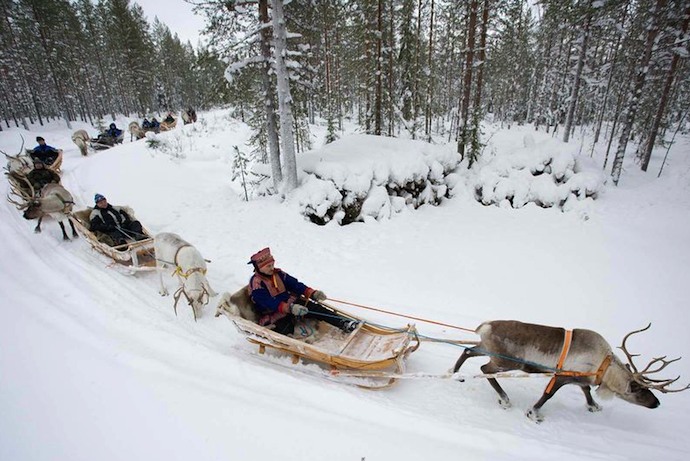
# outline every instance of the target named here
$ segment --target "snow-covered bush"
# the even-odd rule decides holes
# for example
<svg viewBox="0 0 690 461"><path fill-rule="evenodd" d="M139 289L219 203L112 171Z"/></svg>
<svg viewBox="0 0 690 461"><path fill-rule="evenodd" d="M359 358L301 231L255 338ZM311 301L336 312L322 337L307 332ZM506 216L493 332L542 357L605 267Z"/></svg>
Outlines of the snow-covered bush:
<svg viewBox="0 0 690 461"><path fill-rule="evenodd" d="M563 146L551 140L540 144L531 143L526 147L506 155L498 155L479 167L474 186L476 200L486 205L510 206L514 208L520 208L531 202L546 208L557 207L565 211L574 209L572 202L588 198L595 199L603 187L605 179L603 174L588 158L578 157L571 153L563 150Z"/></svg>
<svg viewBox="0 0 690 461"><path fill-rule="evenodd" d="M306 174L302 179L302 183L293 196L298 201L301 213L317 224L324 224L334 219L343 225L358 221L387 219L406 208L417 208L424 204L438 205L449 193L450 187L458 181L453 173L459 163L459 157L450 146L435 146L421 141L417 142L403 141L393 138L363 135L353 135L333 142L316 151L307 152L299 156L298 161L301 170Z"/></svg>

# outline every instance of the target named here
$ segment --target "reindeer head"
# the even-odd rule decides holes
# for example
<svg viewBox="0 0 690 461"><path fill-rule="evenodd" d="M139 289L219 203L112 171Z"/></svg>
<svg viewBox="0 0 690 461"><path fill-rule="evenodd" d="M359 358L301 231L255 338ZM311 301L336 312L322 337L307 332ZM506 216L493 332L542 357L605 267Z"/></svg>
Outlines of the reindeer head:
<svg viewBox="0 0 690 461"><path fill-rule="evenodd" d="M211 291L205 276L206 271L206 267L195 267L185 273L179 272L177 274L180 280L180 286L174 294L174 305L175 313L177 313L176 308L180 298L183 295L193 311L195 321L202 309L210 301Z"/></svg>
<svg viewBox="0 0 690 461"><path fill-rule="evenodd" d="M42 215L41 204L40 200L34 199L27 203L27 207L23 214L24 219L30 220L37 219Z"/></svg>
<svg viewBox="0 0 690 461"><path fill-rule="evenodd" d="M670 364L681 358L666 360L666 356L653 358L644 369L638 370L632 359L640 355L628 353L626 342L631 335L645 331L651 327L651 322L647 327L630 332L625 336L619 349L623 350L629 362L625 364L615 359L617 371L612 372L609 379L605 379L602 384L619 397L629 402L649 408L656 408L661 404L651 390L655 390L666 393L680 392L690 388L690 384L678 389L668 389L670 385L677 381L680 377L668 379L658 379L650 378L651 375L660 371Z"/></svg>
<svg viewBox="0 0 690 461"><path fill-rule="evenodd" d="M4 152L0 150L0 152L6 157L7 161L6 169L9 174L24 174L31 169L31 165L30 160L27 156L22 154L23 149L24 145L24 139L25 138L21 137L22 143L18 153L15 155L11 155Z"/></svg>

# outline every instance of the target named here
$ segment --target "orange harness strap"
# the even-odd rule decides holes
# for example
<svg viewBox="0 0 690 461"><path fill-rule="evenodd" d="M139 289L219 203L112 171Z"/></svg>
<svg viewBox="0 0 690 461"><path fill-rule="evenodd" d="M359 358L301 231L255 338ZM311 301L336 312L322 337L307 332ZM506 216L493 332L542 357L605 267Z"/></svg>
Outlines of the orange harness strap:
<svg viewBox="0 0 690 461"><path fill-rule="evenodd" d="M565 330L565 334L563 347L557 364L557 370L561 370L570 348L572 337L572 330ZM546 388L545 393L549 394L554 386L556 378L560 374L557 372L552 378Z"/></svg>
<svg viewBox="0 0 690 461"><path fill-rule="evenodd" d="M596 373L595 383L594 384L598 386L599 385L600 385L603 379L603 376L611 363L613 356L612 352L605 357Z"/></svg>
<svg viewBox="0 0 690 461"><path fill-rule="evenodd" d="M589 376L595 376L594 385L600 385L607 370L613 358L613 354L609 353L604 359L598 369L595 373L588 372L566 371L562 371L563 365L568 353L572 339L572 331L566 329L563 347L557 364L557 370L547 386L545 392L547 394L551 393L557 377L562 376L582 377Z"/></svg>

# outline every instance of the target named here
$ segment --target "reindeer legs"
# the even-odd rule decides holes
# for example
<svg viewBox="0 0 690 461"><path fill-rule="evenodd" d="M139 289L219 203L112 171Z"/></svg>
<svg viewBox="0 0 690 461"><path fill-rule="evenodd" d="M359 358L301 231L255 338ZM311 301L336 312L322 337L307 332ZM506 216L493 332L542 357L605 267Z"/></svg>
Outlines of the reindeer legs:
<svg viewBox="0 0 690 461"><path fill-rule="evenodd" d="M588 384L581 387L586 399L588 411L593 412L597 412L602 410L602 407L598 404L594 400L591 394L591 388Z"/></svg>
<svg viewBox="0 0 690 461"><path fill-rule="evenodd" d="M544 419L539 410L562 386L569 384L579 384L572 377L562 376L556 376L553 386L549 389L548 387L538 402L536 402L532 408L526 412L526 416L538 423L542 422ZM586 399L588 412L597 412L603 408L595 402L591 394L591 386L584 384L579 386L580 387Z"/></svg>
<svg viewBox="0 0 690 461"><path fill-rule="evenodd" d="M453 370L455 374L466 360L472 357L483 356L484 354L480 352L477 352L476 348L466 348L458 359ZM461 380L461 382L463 381L465 380Z"/></svg>
<svg viewBox="0 0 690 461"><path fill-rule="evenodd" d="M512 405L509 398L505 392L495 378L488 378L487 380L494 390L499 394L499 398L498 403L502 408L507 409L511 407ZM480 368L484 374L489 374L496 373L502 371L501 369L497 367L491 362L490 362L480 367Z"/></svg>
<svg viewBox="0 0 690 461"><path fill-rule="evenodd" d="M525 413L527 417L534 421L538 423L542 422L544 418L540 413L540 409L563 385L567 384L568 380L562 377L556 376L553 386L549 386L540 399Z"/></svg>
<svg viewBox="0 0 690 461"><path fill-rule="evenodd" d="M159 269L159 277L160 283L159 294L162 296L168 296L169 294L168 290L164 283L163 278L163 271Z"/></svg>
<svg viewBox="0 0 690 461"><path fill-rule="evenodd" d="M38 219L38 221L37 225L34 230L35 233L41 233L41 223L43 218L42 214ZM63 235L64 233L64 228L63 230Z"/></svg>
<svg viewBox="0 0 690 461"><path fill-rule="evenodd" d="M510 399L494 377L486 379L492 387L499 395L498 403L502 408L506 409L511 407ZM462 365L468 358L487 355L486 354L478 350L477 347L469 348L465 349L463 353L457 361L454 368L454 372L457 372ZM499 372L501 369L491 362L490 362L480 367L483 373L488 374Z"/></svg>
<svg viewBox="0 0 690 461"><path fill-rule="evenodd" d="M75 228L75 226L73 220L70 218L68 218L68 221L70 225L72 232L73 238L78 238L78 234Z"/></svg>
<svg viewBox="0 0 690 461"><path fill-rule="evenodd" d="M63 240L70 240L68 236L67 235L64 224L62 221L58 221L60 222L58 223L61 229L63 237Z"/></svg>

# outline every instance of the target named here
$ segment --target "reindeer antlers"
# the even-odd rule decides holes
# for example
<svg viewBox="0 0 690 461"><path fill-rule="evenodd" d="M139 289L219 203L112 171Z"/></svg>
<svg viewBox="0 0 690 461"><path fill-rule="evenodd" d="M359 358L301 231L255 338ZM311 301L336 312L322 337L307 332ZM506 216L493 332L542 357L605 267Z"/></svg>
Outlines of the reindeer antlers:
<svg viewBox="0 0 690 461"><path fill-rule="evenodd" d="M11 195L17 196L18 200L14 200L8 195L6 200L16 206L18 210L22 210L28 208L35 196L35 190L33 186L26 176L18 173L8 173ZM28 190L22 186L22 182L28 186Z"/></svg>
<svg viewBox="0 0 690 461"><path fill-rule="evenodd" d="M681 389L668 389L668 386L677 381L680 377L668 379L657 379L649 378L648 375L659 372L665 368L670 364L681 359L680 357L666 361L666 356L654 358L649 362L645 368L639 372L632 359L640 354L633 354L629 353L626 347L626 342L631 335L648 330L651 326L650 322L646 327L641 329L632 331L625 336L619 349L624 352L628 360L628 366L633 376L633 379L639 384L649 389L653 389L665 393L681 392L690 388L690 383Z"/></svg>

